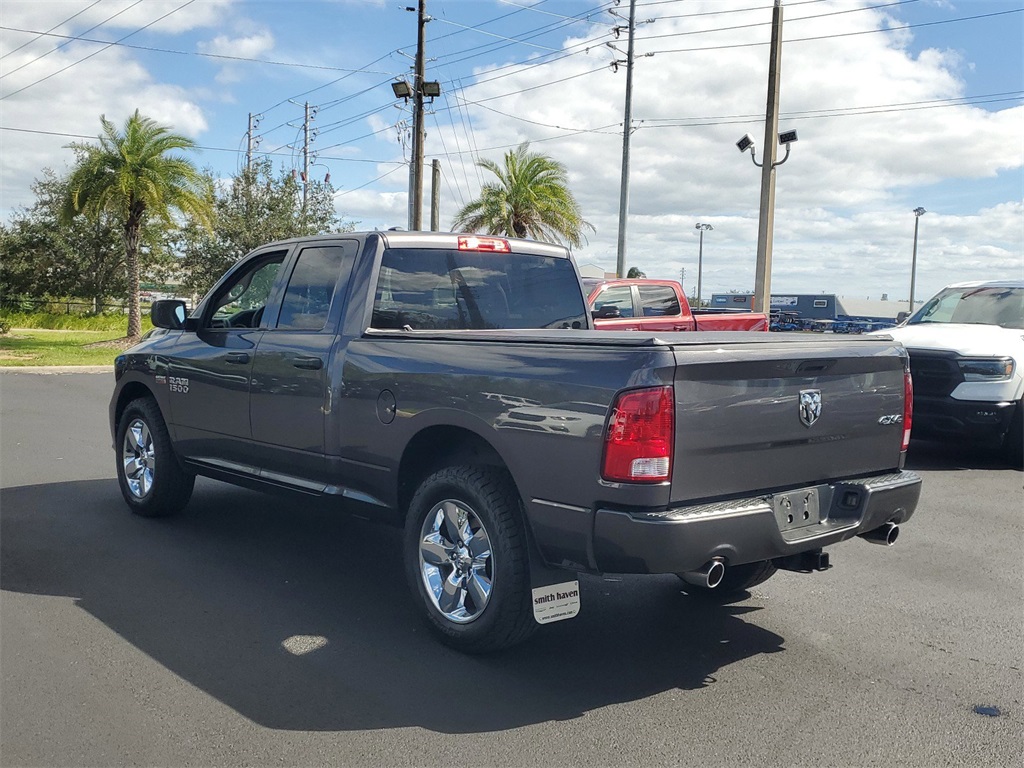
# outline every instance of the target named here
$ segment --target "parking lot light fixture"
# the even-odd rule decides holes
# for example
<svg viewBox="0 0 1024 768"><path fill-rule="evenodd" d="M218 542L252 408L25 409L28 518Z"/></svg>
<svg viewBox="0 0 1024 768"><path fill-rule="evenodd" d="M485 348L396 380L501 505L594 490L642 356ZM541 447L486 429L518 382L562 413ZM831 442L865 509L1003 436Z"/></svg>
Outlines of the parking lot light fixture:
<svg viewBox="0 0 1024 768"><path fill-rule="evenodd" d="M912 210L915 216L915 221L912 258L912 267L909 302L909 314L913 314L914 310L915 294L917 252L919 223L920 217L927 212L923 207L918 207Z"/></svg>
<svg viewBox="0 0 1024 768"><path fill-rule="evenodd" d="M700 238L699 243L698 266L698 278L696 302L696 308L700 309L701 305L702 277L702 257L703 235L705 231L711 231L714 229L712 225L704 223L696 223L695 228L699 230Z"/></svg>

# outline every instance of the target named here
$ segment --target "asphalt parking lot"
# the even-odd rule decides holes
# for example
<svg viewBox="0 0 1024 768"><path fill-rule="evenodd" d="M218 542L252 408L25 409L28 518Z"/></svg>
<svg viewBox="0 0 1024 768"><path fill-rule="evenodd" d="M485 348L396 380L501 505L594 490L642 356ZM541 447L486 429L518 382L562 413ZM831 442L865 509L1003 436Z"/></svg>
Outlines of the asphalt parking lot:
<svg viewBox="0 0 1024 768"><path fill-rule="evenodd" d="M463 657L437 644L419 621L403 580L398 532L342 515L330 506L262 495L201 479L185 515L157 521L131 517L117 491L106 413L111 374L42 375L0 374L0 762L5 766L140 765L423 765L1020 766L1024 747L1024 475L991 456L914 445L909 464L925 478L921 504L893 549L853 541L830 549L835 568L820 575L781 573L732 606L711 606L687 596L676 577L583 578L581 616L542 629L532 642L495 657Z"/></svg>

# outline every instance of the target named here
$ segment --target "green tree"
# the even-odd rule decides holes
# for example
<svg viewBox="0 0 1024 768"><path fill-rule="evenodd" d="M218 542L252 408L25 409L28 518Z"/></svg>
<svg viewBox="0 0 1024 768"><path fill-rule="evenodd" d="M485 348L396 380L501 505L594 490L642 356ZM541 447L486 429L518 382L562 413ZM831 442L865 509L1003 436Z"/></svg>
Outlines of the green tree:
<svg viewBox="0 0 1024 768"><path fill-rule="evenodd" d="M566 244L576 248L585 242L584 229L594 230L593 226L584 220L579 206L568 187L567 172L562 164L542 154L531 152L527 141L505 154L503 166L485 158L476 164L494 174L498 181L484 184L479 198L469 203L458 212L453 222L452 230L521 237Z"/></svg>
<svg viewBox="0 0 1024 768"><path fill-rule="evenodd" d="M125 295L127 286L124 265L124 250L116 221L105 210L84 214L67 223L61 221L62 206L67 195L67 179L57 176L51 169L44 169L42 178L35 180L32 187L36 199L32 206L16 211L0 243L0 291L6 296L21 295L36 298L74 297L91 299L94 312L100 312L107 297Z"/></svg>
<svg viewBox="0 0 1024 768"><path fill-rule="evenodd" d="M228 268L248 252L266 243L294 237L352 230L353 225L340 219L334 210L333 189L328 182L310 182L307 188L307 201L303 208L300 182L289 172L283 171L275 177L270 160L258 160L232 178L229 186L215 185L214 226L211 232L193 224L184 228L179 248L183 259L182 268L185 286L194 293L204 294Z"/></svg>
<svg viewBox="0 0 1024 768"><path fill-rule="evenodd" d="M631 267L628 271L626 277L629 279L642 279L647 277L645 272L644 272L637 267Z"/></svg>
<svg viewBox="0 0 1024 768"><path fill-rule="evenodd" d="M212 211L212 195L205 178L188 159L172 152L195 149L195 142L136 112L126 120L122 132L102 115L99 144L71 144L71 148L79 153L78 163L71 173L62 211L62 221L69 222L79 215L105 211L113 215L119 223L124 244L128 291L128 337L138 337L141 331L141 318L139 302L140 269L140 243L144 225L152 218L172 228L176 212L208 225Z"/></svg>

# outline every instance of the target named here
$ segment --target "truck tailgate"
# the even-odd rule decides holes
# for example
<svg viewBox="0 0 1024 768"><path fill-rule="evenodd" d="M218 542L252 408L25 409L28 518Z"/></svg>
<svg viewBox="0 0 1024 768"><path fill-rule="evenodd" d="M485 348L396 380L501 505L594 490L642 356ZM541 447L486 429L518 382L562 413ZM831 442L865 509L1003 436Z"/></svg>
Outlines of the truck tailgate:
<svg viewBox="0 0 1024 768"><path fill-rule="evenodd" d="M830 339L817 337L790 342L760 343L724 340L717 344L673 344L675 355L676 440L672 474L671 500L676 503L785 489L890 470L900 466L906 353L889 339Z"/></svg>

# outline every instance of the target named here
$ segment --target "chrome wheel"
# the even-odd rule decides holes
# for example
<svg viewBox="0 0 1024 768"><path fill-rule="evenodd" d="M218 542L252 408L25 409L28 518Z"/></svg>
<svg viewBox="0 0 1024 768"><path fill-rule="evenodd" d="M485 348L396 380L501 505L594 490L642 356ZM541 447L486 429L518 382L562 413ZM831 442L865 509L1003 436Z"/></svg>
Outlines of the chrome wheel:
<svg viewBox="0 0 1024 768"><path fill-rule="evenodd" d="M124 436L122 451L122 464L126 483L129 491L135 498L142 499L148 495L153 485L155 466L155 451L153 437L147 423L137 417L128 426Z"/></svg>
<svg viewBox="0 0 1024 768"><path fill-rule="evenodd" d="M480 518L475 511L461 501L447 499L436 504L426 516L421 532L419 544L419 561L421 577L434 607L448 620L462 625L480 617L488 602L492 591L494 567L490 538Z"/></svg>

